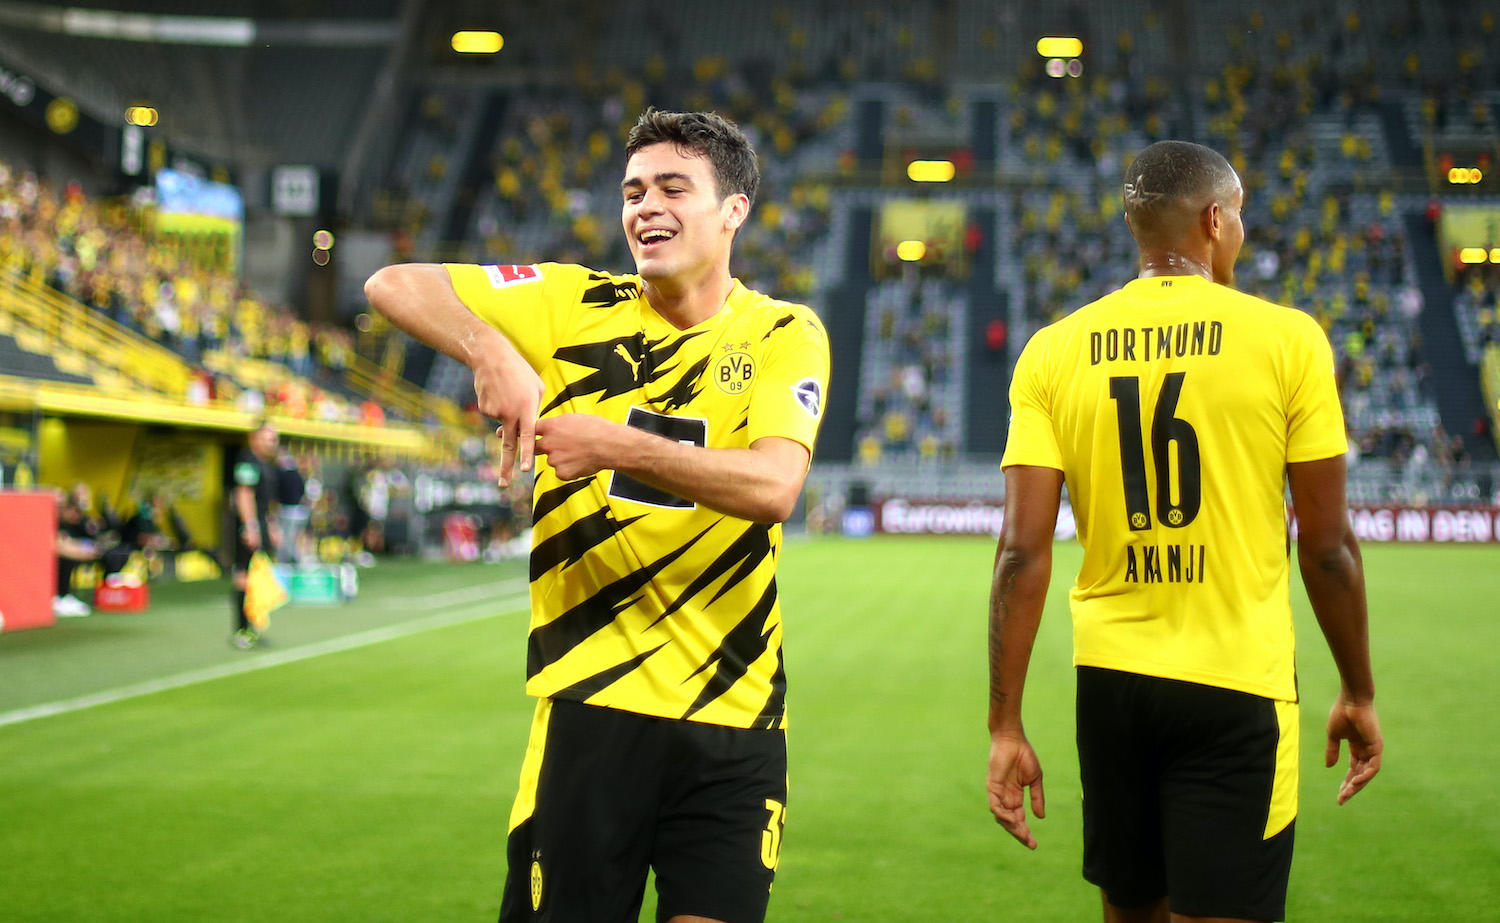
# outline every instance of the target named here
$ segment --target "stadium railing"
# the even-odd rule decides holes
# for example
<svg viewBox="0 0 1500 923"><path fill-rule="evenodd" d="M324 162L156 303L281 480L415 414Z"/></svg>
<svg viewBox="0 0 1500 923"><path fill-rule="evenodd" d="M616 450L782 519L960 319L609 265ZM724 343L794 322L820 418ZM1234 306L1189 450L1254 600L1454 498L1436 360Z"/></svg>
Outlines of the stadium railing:
<svg viewBox="0 0 1500 923"><path fill-rule="evenodd" d="M150 392L179 399L185 396L192 374L191 368L175 353L151 340L123 328L94 311L10 269L0 269L0 307L40 335L52 354L75 350L87 356L95 370L108 370Z"/></svg>

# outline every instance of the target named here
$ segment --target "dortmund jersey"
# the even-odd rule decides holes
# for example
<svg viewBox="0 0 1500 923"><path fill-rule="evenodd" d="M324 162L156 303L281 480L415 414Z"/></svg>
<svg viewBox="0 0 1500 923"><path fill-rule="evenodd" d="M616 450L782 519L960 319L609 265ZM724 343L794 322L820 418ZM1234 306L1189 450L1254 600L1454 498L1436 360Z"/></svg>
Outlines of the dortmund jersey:
<svg viewBox="0 0 1500 923"><path fill-rule="evenodd" d="M1009 442L1001 465L1047 466L1063 471L1086 556L1070 595L1073 614L1075 663L1219 686L1286 701L1296 697L1284 491L1285 465L1339 456L1348 450L1330 345L1313 318L1193 276L1140 278L1037 333L1024 349L1012 380Z"/></svg>
<svg viewBox="0 0 1500 923"><path fill-rule="evenodd" d="M569 699L656 716L748 728L785 726L781 615L774 576L782 540L782 528L726 516L612 470L566 482L539 456L536 467L527 691L533 695ZM546 386L540 417L585 412L700 447L745 449L762 437L787 437L812 449L821 418L830 360L826 334L815 313L803 306L779 302L736 284L723 309L697 326L681 331L652 310L637 276L615 276L572 265L544 264L532 266L447 266L455 291L472 312L508 337Z"/></svg>

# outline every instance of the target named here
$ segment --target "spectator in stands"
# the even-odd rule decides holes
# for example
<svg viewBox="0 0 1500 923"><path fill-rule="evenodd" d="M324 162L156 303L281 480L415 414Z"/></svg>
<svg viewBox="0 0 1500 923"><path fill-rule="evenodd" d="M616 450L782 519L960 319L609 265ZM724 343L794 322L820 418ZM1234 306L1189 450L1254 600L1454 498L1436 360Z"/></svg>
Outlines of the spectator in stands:
<svg viewBox="0 0 1500 923"><path fill-rule="evenodd" d="M161 551L185 550L191 547L191 540L185 524L179 515L173 510L167 497L158 491L152 490L146 492L136 512L123 525L121 533L122 545L132 550L150 554Z"/></svg>
<svg viewBox="0 0 1500 923"><path fill-rule="evenodd" d="M303 466L291 452L283 450L278 455L276 467L276 488L279 521L282 537L277 556L281 563L294 563L298 560L301 538L307 525L310 513L305 502L307 498L307 485L301 470Z"/></svg>
<svg viewBox="0 0 1500 923"><path fill-rule="evenodd" d="M98 560L103 552L95 539L96 531L92 528L85 511L76 496L70 494L62 500L59 509L58 529L55 541L55 549L57 560L57 588L52 602L54 614L59 617L81 617L91 614L91 608L73 593L71 582L78 564Z"/></svg>

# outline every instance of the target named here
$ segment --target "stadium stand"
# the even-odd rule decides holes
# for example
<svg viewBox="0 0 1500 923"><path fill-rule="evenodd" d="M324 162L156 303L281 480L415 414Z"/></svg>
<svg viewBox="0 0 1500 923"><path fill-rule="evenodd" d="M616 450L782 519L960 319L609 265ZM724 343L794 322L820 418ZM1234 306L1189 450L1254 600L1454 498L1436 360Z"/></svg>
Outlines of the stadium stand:
<svg viewBox="0 0 1500 923"><path fill-rule="evenodd" d="M1133 277L1135 249L1119 213L1118 176L1131 155L1155 139L1186 136L1223 149L1246 179L1248 238L1238 274L1240 287L1315 315L1334 342L1355 455L1350 492L1359 501L1470 502L1493 483L1500 375L1500 282L1492 266L1451 272L1435 218L1446 204L1495 202L1442 183L1441 166L1454 151L1497 150L1495 12L1476 0L1437 6L1395 0L1178 4L1154 0L1056 7L998 2L708 4L678 0L559 3L557 16L525 17L519 4L437 6L393 2L279 7L229 2L192 6L195 15L242 16L287 41L247 49L136 43L23 28L0 35L0 60L36 71L102 112L144 97L184 117L163 123L160 133L258 184L272 163L317 163L342 190L368 190L331 217L379 237L385 259L501 261L572 260L629 272L629 256L614 228L621 141L641 107L715 108L744 123L761 152L764 181L754 220L740 235L734 271L747 284L814 305L828 323L836 369L819 461L834 482L896 483L885 472L918 470L934 495L956 482L983 492L967 466L995 458L1003 445L1004 385L1015 356L1034 329ZM362 306L341 295L338 324L202 275L184 280L143 244L142 232L89 182L83 215L140 274L101 285L36 240L24 278L70 296L215 377L220 394L254 391L311 413L315 387L345 420L373 395L387 419L460 425L455 406L473 399L466 369L374 321L352 334L346 325ZM907 265L882 249L880 215L893 200L962 205L961 255ZM493 60L462 59L445 47L449 32L478 23L502 28L506 46ZM1045 33L1083 37L1078 76L1053 76L1029 44ZM959 164L952 184L919 187L903 177L907 160L932 156ZM76 357L26 359L35 376L80 374ZM344 156L372 124L382 135L364 162ZM181 14L184 4L157 0L128 6L148 15ZM12 356L37 343L17 318ZM61 203L78 194L53 180Z"/></svg>

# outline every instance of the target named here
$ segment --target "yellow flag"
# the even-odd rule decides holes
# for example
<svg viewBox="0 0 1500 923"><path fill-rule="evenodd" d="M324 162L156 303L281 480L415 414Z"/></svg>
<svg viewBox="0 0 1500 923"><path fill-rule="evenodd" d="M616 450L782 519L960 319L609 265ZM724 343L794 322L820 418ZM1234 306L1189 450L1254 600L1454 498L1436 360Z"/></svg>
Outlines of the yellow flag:
<svg viewBox="0 0 1500 923"><path fill-rule="evenodd" d="M247 576L245 604L246 617L257 630L263 630L269 625L269 614L287 602L288 594L276 577L269 557L264 552L257 552L252 557Z"/></svg>

